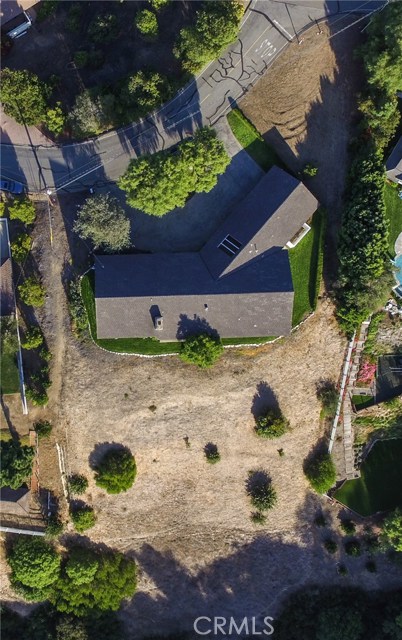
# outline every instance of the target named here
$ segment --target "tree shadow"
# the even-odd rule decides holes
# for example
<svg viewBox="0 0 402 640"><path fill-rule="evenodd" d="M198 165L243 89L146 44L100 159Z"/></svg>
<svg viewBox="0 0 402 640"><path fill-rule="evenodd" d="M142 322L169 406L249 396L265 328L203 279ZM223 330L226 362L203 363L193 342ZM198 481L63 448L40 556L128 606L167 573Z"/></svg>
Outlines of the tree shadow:
<svg viewBox="0 0 402 640"><path fill-rule="evenodd" d="M216 329L212 328L206 318L202 318L199 316L195 315L191 318L185 314L180 314L179 319L177 332L176 334L177 340L184 340L190 336L194 336L203 334L207 334L215 338L219 338L219 335Z"/></svg>
<svg viewBox="0 0 402 640"><path fill-rule="evenodd" d="M255 419L262 416L266 413L268 409L272 408L276 410L280 409L277 397L275 393L265 380L258 383L255 395L254 395L251 408L251 412Z"/></svg>
<svg viewBox="0 0 402 640"><path fill-rule="evenodd" d="M92 470L96 470L99 464L107 452L112 451L130 451L129 448L120 443L112 442L104 442L96 445L92 451L89 456L89 464Z"/></svg>

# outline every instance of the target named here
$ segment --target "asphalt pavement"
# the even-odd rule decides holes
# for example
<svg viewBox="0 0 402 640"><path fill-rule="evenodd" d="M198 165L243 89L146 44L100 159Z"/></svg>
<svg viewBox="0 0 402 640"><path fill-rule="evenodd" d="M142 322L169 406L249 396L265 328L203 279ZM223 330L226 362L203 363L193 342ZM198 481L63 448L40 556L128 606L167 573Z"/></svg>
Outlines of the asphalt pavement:
<svg viewBox="0 0 402 640"><path fill-rule="evenodd" d="M290 42L299 41L302 56L303 31L326 17L332 17L333 34L347 27L350 14L362 17L362 29L367 23L367 14L384 7L388 0L298 0L294 2L285 2L281 0L252 0L244 16L238 40L227 49L218 60L211 63L190 83L176 94L174 98L151 115L136 123L108 133L87 142L56 146L1 144L1 177L17 180L25 184L29 191L63 190L68 191L82 191L92 187L99 187L118 179L126 169L130 159L166 148L189 136L201 125L213 125L229 111L237 102L259 79Z"/></svg>

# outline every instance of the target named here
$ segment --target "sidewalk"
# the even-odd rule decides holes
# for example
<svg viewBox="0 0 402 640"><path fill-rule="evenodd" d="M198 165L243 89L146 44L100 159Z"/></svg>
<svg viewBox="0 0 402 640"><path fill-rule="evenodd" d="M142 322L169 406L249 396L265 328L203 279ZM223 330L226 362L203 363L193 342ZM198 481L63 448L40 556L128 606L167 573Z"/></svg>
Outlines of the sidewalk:
<svg viewBox="0 0 402 640"><path fill-rule="evenodd" d="M0 143L4 144L21 145L30 145L55 146L53 142L45 136L35 127L28 127L28 134L25 127L16 123L12 118L6 115L0 106L0 121L1 125L0 130Z"/></svg>

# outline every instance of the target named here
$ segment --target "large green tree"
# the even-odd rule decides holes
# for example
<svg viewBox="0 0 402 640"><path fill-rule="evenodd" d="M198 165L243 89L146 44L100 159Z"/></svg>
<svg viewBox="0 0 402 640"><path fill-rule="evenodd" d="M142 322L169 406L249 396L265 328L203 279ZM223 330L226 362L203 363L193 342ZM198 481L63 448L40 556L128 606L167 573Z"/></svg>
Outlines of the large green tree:
<svg viewBox="0 0 402 640"><path fill-rule="evenodd" d="M126 191L128 204L149 214L160 216L177 207L183 207L191 194L197 192L208 192L215 186L219 175L224 172L230 161L222 143L217 138L213 129L204 128L197 131L192 139L185 141L178 145L175 151L163 151L131 161L126 173L122 176L119 182L120 188Z"/></svg>
<svg viewBox="0 0 402 640"><path fill-rule="evenodd" d="M32 125L38 125L46 120L47 106L47 100L49 96L49 88L34 74L26 70L13 70L6 67L1 74L0 97L5 113L13 118L17 122L21 124Z"/></svg>
<svg viewBox="0 0 402 640"><path fill-rule="evenodd" d="M136 467L135 460L129 449L123 448L121 449L112 449L106 452L96 468L95 481L97 485L103 488L110 494L116 494L127 490L133 485L136 475Z"/></svg>
<svg viewBox="0 0 402 640"><path fill-rule="evenodd" d="M218 57L227 46L236 39L238 32L241 18L244 10L242 5L236 0L214 0L214 2L205 2L202 7L197 13L195 24L181 30L174 48L174 55L181 60L184 69L193 73L197 71L211 60Z"/></svg>
<svg viewBox="0 0 402 640"><path fill-rule="evenodd" d="M8 562L12 570L12 582L21 584L29 588L41 590L46 588L53 584L58 578L60 573L61 557L51 545L40 538L36 537L20 536L13 546L8 556Z"/></svg>
<svg viewBox="0 0 402 640"><path fill-rule="evenodd" d="M107 194L99 194L87 199L84 204L79 207L77 220L74 225L74 229L82 238L91 240L96 248L101 248L108 252L115 252L127 248L130 244L130 221L126 216L124 211L115 198Z"/></svg>
<svg viewBox="0 0 402 640"><path fill-rule="evenodd" d="M22 446L18 443L11 440L0 442L1 465L0 470L0 487L8 486L16 490L29 480L32 470L32 466L34 455L34 448L27 446Z"/></svg>

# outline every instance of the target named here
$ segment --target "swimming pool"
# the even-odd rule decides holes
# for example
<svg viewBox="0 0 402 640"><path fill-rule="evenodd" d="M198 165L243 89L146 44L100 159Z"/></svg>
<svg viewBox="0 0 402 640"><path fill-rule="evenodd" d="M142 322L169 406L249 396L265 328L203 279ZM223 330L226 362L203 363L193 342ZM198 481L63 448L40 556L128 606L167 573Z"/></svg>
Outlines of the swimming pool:
<svg viewBox="0 0 402 640"><path fill-rule="evenodd" d="M396 269L395 273L397 281L398 281L401 286L402 284L402 254L401 254L396 257L394 262Z"/></svg>

